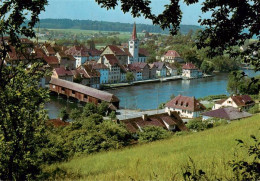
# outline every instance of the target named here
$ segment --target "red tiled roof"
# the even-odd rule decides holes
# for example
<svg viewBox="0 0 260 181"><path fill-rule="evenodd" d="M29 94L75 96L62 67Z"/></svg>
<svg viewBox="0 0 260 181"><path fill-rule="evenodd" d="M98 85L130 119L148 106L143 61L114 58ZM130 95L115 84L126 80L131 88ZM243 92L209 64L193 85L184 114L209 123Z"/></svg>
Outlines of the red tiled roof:
<svg viewBox="0 0 260 181"><path fill-rule="evenodd" d="M55 70L59 77L60 76L73 75L72 71L70 70L66 70L65 68L61 67L59 68L54 68L54 72Z"/></svg>
<svg viewBox="0 0 260 181"><path fill-rule="evenodd" d="M126 56L129 55L117 46L115 45L108 45L107 47L111 48L109 49L116 55L120 55L118 56L122 55Z"/></svg>
<svg viewBox="0 0 260 181"><path fill-rule="evenodd" d="M197 68L194 64L190 63L187 63L183 65L182 69L197 69Z"/></svg>
<svg viewBox="0 0 260 181"><path fill-rule="evenodd" d="M143 128L147 126L155 126L162 127L166 129L168 129L167 128L164 122L171 126L176 125L180 131L185 131L189 130L187 128L179 116L176 112L172 112L171 116L168 115L168 113L157 114L153 115L147 115L147 117L145 120L141 117L134 118L122 120L119 120L126 125L127 130L133 133L137 132L139 129L139 127Z"/></svg>
<svg viewBox="0 0 260 181"><path fill-rule="evenodd" d="M76 56L87 57L90 55L86 52L87 48L86 47L80 46L74 46L70 48L65 51L66 54L69 55Z"/></svg>
<svg viewBox="0 0 260 181"><path fill-rule="evenodd" d="M226 108L222 108L206 112L202 113L202 115L210 117L219 118L228 120L232 120L239 119L252 116L252 115L248 113L243 111L239 111L239 109L232 107L224 107Z"/></svg>
<svg viewBox="0 0 260 181"><path fill-rule="evenodd" d="M57 57L55 56L44 56L44 60L48 63L47 64L51 65L54 64L59 64L59 61Z"/></svg>
<svg viewBox="0 0 260 181"><path fill-rule="evenodd" d="M56 53L52 46L49 44L45 44L45 46L47 50L49 53L50 54L55 54Z"/></svg>
<svg viewBox="0 0 260 181"><path fill-rule="evenodd" d="M165 53L165 56L180 57L180 55L174 50L169 50Z"/></svg>
<svg viewBox="0 0 260 181"><path fill-rule="evenodd" d="M168 107L179 109L191 111L193 112L205 110L206 109L205 106L195 99L195 97L190 97L179 95L167 103L166 104L165 106Z"/></svg>
<svg viewBox="0 0 260 181"><path fill-rule="evenodd" d="M128 64L127 67L129 71L134 72L142 72L142 69L138 66L136 66L132 64Z"/></svg>
<svg viewBox="0 0 260 181"><path fill-rule="evenodd" d="M231 96L231 99L235 102L237 106L245 106L250 104L254 104L254 102L250 96L246 95L239 95L237 96Z"/></svg>
<svg viewBox="0 0 260 181"><path fill-rule="evenodd" d="M103 91L98 90L90 87L79 84L72 82L60 79L55 78L51 78L50 84L64 87L81 93L84 94L94 97L107 102L119 102L119 100L117 97L110 93Z"/></svg>
<svg viewBox="0 0 260 181"><path fill-rule="evenodd" d="M89 61L84 64L89 64L93 67L92 68L97 70L102 69L107 69L109 68L105 65L100 63L98 63L95 61Z"/></svg>
<svg viewBox="0 0 260 181"><path fill-rule="evenodd" d="M227 100L228 99L223 99L216 101L215 104L221 104Z"/></svg>
<svg viewBox="0 0 260 181"><path fill-rule="evenodd" d="M106 54L104 55L106 59L107 59L112 66L120 64L119 63L119 62L117 58L112 54Z"/></svg>
<svg viewBox="0 0 260 181"><path fill-rule="evenodd" d="M93 69L92 65L88 65L84 64L83 66L85 70L89 77L100 77L100 74L97 70Z"/></svg>

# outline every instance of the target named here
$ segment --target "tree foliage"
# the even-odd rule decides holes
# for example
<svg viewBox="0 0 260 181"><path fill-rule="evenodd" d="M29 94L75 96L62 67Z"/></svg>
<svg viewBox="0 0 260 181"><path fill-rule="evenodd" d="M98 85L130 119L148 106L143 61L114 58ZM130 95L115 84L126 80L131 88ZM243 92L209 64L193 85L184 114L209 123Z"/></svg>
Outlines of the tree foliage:
<svg viewBox="0 0 260 181"><path fill-rule="evenodd" d="M47 0L21 1L16 0L10 1L5 0L1 2L0 11L0 15L1 19L0 24L0 84L0 136L1 140L0 147L0 180L27 180L34 179L40 171L40 164L42 161L38 154L45 140L44 125L46 118L46 114L43 108L43 103L48 100L48 92L38 86L40 78L44 77L45 73L41 68L42 64L40 60L30 55L26 54L27 50L31 48L28 44L23 44L20 40L20 36L32 37L36 37L33 28L38 19L39 14L47 3ZM7 60L7 53L11 51L11 46L17 53L17 60L14 62L9 62L11 66L7 66L3 63ZM8 35L8 39L3 37ZM25 23L26 18L29 20ZM21 59L22 56L26 58Z"/></svg>
<svg viewBox="0 0 260 181"><path fill-rule="evenodd" d="M135 78L134 74L131 72L127 72L126 75L126 79L128 82L132 82Z"/></svg>
<svg viewBox="0 0 260 181"><path fill-rule="evenodd" d="M161 127L155 126L147 126L141 129L143 130L139 132L138 135L138 140L141 142L150 142L166 138L170 136L170 132L166 130Z"/></svg>

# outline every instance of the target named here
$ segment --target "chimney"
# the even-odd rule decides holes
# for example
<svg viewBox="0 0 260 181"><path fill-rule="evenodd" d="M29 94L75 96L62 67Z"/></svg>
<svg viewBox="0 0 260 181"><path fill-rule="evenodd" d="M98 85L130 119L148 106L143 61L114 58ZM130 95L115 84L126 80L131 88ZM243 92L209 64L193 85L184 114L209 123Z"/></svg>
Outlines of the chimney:
<svg viewBox="0 0 260 181"><path fill-rule="evenodd" d="M142 117L143 120L146 121L147 121L147 114L143 114Z"/></svg>

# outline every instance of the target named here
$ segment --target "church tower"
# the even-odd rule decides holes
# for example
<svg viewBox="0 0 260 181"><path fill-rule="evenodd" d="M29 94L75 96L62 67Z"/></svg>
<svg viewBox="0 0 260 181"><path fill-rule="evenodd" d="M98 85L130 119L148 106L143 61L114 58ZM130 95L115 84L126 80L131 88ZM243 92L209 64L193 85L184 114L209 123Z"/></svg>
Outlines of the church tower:
<svg viewBox="0 0 260 181"><path fill-rule="evenodd" d="M134 24L131 40L129 42L129 51L133 57L132 62L138 62L139 56L139 41L137 37L136 29L136 25L134 22Z"/></svg>

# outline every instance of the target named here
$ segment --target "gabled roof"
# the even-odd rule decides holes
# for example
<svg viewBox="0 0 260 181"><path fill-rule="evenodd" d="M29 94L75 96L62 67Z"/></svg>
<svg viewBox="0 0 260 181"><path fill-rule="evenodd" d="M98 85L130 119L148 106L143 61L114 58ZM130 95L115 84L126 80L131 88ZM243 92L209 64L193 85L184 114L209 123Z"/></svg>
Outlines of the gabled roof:
<svg viewBox="0 0 260 181"><path fill-rule="evenodd" d="M166 63L166 67L172 69L177 69L177 67L173 64L168 63L167 65Z"/></svg>
<svg viewBox="0 0 260 181"><path fill-rule="evenodd" d="M165 54L164 56L169 56L176 57L180 57L180 55L174 50L168 50Z"/></svg>
<svg viewBox="0 0 260 181"><path fill-rule="evenodd" d="M103 91L98 90L90 87L79 84L72 82L60 79L55 78L51 78L50 84L51 84L64 87L65 88L79 92L83 94L90 95L88 96L94 97L107 102L119 102L119 100L117 97L110 93Z"/></svg>
<svg viewBox="0 0 260 181"><path fill-rule="evenodd" d="M231 96L231 99L235 102L237 106L245 106L250 104L254 104L254 102L250 96L246 95L238 95L236 96Z"/></svg>
<svg viewBox="0 0 260 181"><path fill-rule="evenodd" d="M147 126L158 126L167 129L166 124L167 124L170 126L176 125L180 131L186 131L188 130L182 120L176 112L172 112L170 117L168 114L169 113L164 113L151 115L147 115L145 120L143 117L132 118L130 119L121 120L119 121L125 124L128 131L134 133L138 131L140 129L138 128L143 128Z"/></svg>
<svg viewBox="0 0 260 181"><path fill-rule="evenodd" d="M119 46L113 45L109 45L105 48L109 47L107 48L111 48L110 49L114 54L114 55L118 56L117 55L121 56L120 55L128 56L128 53L127 53L118 47Z"/></svg>
<svg viewBox="0 0 260 181"><path fill-rule="evenodd" d="M93 77L100 77L100 74L97 70L93 69L92 65L90 65L84 64L83 66L88 75L88 76L92 78Z"/></svg>
<svg viewBox="0 0 260 181"><path fill-rule="evenodd" d="M44 56L44 61L45 59L46 63L50 65L59 64L59 61L57 57L55 56Z"/></svg>
<svg viewBox="0 0 260 181"><path fill-rule="evenodd" d="M127 67L129 71L134 72L142 72L142 69L138 66L136 66L132 64L128 64Z"/></svg>
<svg viewBox="0 0 260 181"><path fill-rule="evenodd" d="M82 46L75 46L71 47L64 52L68 55L77 56L83 57L87 57L89 56L87 52L86 53L87 48Z"/></svg>
<svg viewBox="0 0 260 181"><path fill-rule="evenodd" d="M165 66L165 63L163 62L155 62L153 63L159 71L160 70Z"/></svg>
<svg viewBox="0 0 260 181"><path fill-rule="evenodd" d="M117 57L112 54L105 54L104 56L108 61L110 65L115 66L113 65L118 65L119 63L118 59L116 58Z"/></svg>
<svg viewBox="0 0 260 181"><path fill-rule="evenodd" d="M190 63L185 63L187 64L183 65L182 69L198 69L194 64Z"/></svg>
<svg viewBox="0 0 260 181"><path fill-rule="evenodd" d="M54 70L58 75L59 76L68 76L66 75L71 76L73 75L73 74L71 70L68 70L62 67L58 67L60 68L54 68Z"/></svg>
<svg viewBox="0 0 260 181"><path fill-rule="evenodd" d="M46 43L45 45L44 45L49 54L55 54L56 53L54 49L51 45Z"/></svg>
<svg viewBox="0 0 260 181"><path fill-rule="evenodd" d="M105 65L100 63L98 63L95 61L89 61L84 64L88 64L92 66L92 68L98 70L103 69L107 69L109 68Z"/></svg>
<svg viewBox="0 0 260 181"><path fill-rule="evenodd" d="M140 69L144 69L145 67L149 68L149 65L147 63L141 62L135 62L131 64L131 65L135 67L139 67Z"/></svg>
<svg viewBox="0 0 260 181"><path fill-rule="evenodd" d="M206 109L205 106L195 99L195 97L191 97L179 95L173 99L168 102L165 106L168 107L180 109L184 110L193 111L191 112L201 111Z"/></svg>
<svg viewBox="0 0 260 181"><path fill-rule="evenodd" d="M248 113L243 111L239 111L239 109L232 107L224 107L226 108L222 108L206 112L202 113L202 115L210 117L219 118L228 120L232 120L239 119L252 116L252 115Z"/></svg>

